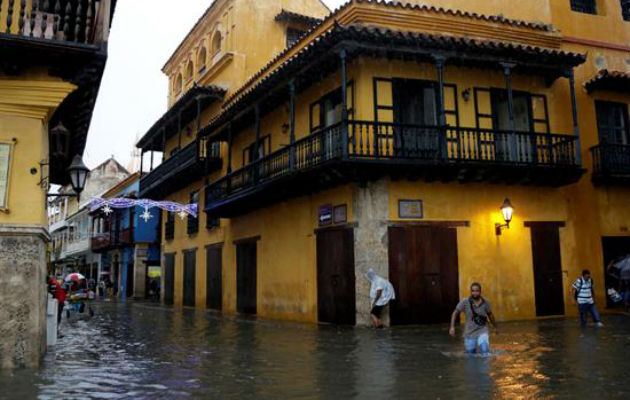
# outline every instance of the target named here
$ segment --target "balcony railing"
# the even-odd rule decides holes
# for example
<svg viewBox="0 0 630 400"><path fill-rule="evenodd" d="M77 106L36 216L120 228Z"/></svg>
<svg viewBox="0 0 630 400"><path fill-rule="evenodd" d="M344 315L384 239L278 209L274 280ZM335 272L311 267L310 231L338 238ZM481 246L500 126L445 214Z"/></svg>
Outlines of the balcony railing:
<svg viewBox="0 0 630 400"><path fill-rule="evenodd" d="M593 173L592 177L594 182L599 184L630 183L630 145L606 144L601 144L590 149L593 160Z"/></svg>
<svg viewBox="0 0 630 400"><path fill-rule="evenodd" d="M85 236L77 237L70 241L65 242L62 247L59 256L60 260L80 253L86 252L90 250L91 240L90 236Z"/></svg>
<svg viewBox="0 0 630 400"><path fill-rule="evenodd" d="M564 184L563 180L577 180L582 173L576 157L577 138L571 135L551 134L541 134L529 132L510 132L487 129L408 125L369 121L349 121L347 131L339 124L323 129L263 158L253 162L208 186L206 190L206 211L212 211L233 197L240 197L249 192L258 190L266 184L301 173L306 173L336 162L362 163L365 167L379 165L376 169L383 170L383 166L411 168L418 171L425 167L443 180L447 174L453 179L461 179L463 173L473 172L476 180L490 179L496 180L498 175L502 180L531 180L537 177L543 184L556 185ZM558 174L548 172L558 170Z"/></svg>
<svg viewBox="0 0 630 400"><path fill-rule="evenodd" d="M0 33L23 37L86 44L96 44L106 41L111 9L111 0L0 0Z"/></svg>
<svg viewBox="0 0 630 400"><path fill-rule="evenodd" d="M213 167L221 163L219 143L214 143L207 147L203 146L204 157L209 157L207 161L201 158L199 153L201 152L199 142L192 142L181 150L174 154L149 173L143 176L140 181L140 196L144 197L159 198L165 193L169 193L182 188L194 181L204 176L205 167L207 162L209 166Z"/></svg>

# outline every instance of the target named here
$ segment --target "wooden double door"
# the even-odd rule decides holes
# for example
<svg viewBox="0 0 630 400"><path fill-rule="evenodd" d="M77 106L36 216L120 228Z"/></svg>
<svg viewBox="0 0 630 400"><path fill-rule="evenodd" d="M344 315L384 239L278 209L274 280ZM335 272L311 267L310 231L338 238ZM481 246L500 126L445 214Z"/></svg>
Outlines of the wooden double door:
<svg viewBox="0 0 630 400"><path fill-rule="evenodd" d="M354 236L353 229L343 229L330 229L319 231L316 240L317 262L317 289L318 321L328 323L344 325L356 325L355 273L354 262Z"/></svg>
<svg viewBox="0 0 630 400"><path fill-rule="evenodd" d="M390 317L392 325L436 323L448 322L451 314L459 299L457 244L457 233L455 228L436 226L411 226L389 227L389 279L396 291L396 299L390 303Z"/></svg>
<svg viewBox="0 0 630 400"><path fill-rule="evenodd" d="M564 226L564 223L548 222L525 222L531 231L531 240L534 275L535 296L536 316L543 316L564 315L565 311L562 270L559 231L559 227Z"/></svg>
<svg viewBox="0 0 630 400"><path fill-rule="evenodd" d="M257 314L257 241L250 241L236 244L237 255L237 312L245 314Z"/></svg>
<svg viewBox="0 0 630 400"><path fill-rule="evenodd" d="M184 268L183 291L183 306L195 307L196 279L196 250L184 251Z"/></svg>
<svg viewBox="0 0 630 400"><path fill-rule="evenodd" d="M206 247L206 307L211 309L220 310L222 309L222 248L219 246Z"/></svg>
<svg viewBox="0 0 630 400"><path fill-rule="evenodd" d="M174 305L174 274L175 258L175 254L165 254L164 257L165 262L164 269L164 281L163 296L164 304L169 305Z"/></svg>

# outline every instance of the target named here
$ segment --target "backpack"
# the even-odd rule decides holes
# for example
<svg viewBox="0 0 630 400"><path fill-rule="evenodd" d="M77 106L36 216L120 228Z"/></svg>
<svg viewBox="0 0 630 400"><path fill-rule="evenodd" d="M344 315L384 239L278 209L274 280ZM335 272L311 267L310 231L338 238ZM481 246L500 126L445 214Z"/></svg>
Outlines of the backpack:
<svg viewBox="0 0 630 400"><path fill-rule="evenodd" d="M580 293L585 281L583 277L580 277L579 280L579 287L575 290L574 294L574 298L577 302L579 294ZM594 280L591 278L590 277L591 283L591 296L594 297L593 294Z"/></svg>

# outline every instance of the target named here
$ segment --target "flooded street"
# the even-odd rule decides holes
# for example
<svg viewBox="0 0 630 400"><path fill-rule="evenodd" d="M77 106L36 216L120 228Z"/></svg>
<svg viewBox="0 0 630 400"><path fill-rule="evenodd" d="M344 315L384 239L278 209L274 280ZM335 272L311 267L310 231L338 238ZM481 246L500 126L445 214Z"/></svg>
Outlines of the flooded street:
<svg viewBox="0 0 630 400"><path fill-rule="evenodd" d="M628 317L605 316L606 328L581 330L573 319L501 324L501 335L493 337L493 356L489 358L469 358L462 354L460 340L448 338L446 326L398 328L375 331L362 328L341 328L243 319L190 310L174 310L141 304L96 304L97 315L88 323L84 321L62 327L63 336L55 350L49 352L40 372L24 371L0 376L0 399L369 399L449 399L480 398L512 399L523 398L628 399L630 395L630 329Z"/></svg>

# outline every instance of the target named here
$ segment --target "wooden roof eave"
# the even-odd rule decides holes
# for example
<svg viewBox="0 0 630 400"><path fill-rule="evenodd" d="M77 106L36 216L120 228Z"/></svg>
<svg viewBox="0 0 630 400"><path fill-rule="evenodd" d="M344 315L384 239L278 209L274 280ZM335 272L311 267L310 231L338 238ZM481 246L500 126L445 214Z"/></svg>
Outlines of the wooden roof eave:
<svg viewBox="0 0 630 400"><path fill-rule="evenodd" d="M196 117L196 102L199 98L202 102L201 107L202 111L215 101L222 100L226 92L225 90L214 86L193 86L161 117L154 124L138 142L136 147L147 151L162 151L162 129L167 139L178 133L180 127L178 121L179 114L182 113L182 119L181 123L182 127L187 124Z"/></svg>

